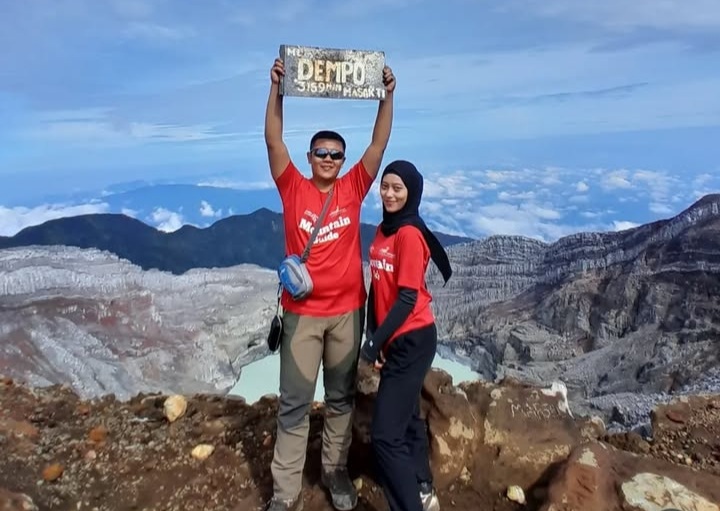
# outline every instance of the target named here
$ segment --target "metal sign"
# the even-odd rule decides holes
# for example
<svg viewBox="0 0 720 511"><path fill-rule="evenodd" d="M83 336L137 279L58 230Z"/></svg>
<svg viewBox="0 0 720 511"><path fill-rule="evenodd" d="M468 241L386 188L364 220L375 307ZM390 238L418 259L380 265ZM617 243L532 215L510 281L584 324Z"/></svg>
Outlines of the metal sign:
<svg viewBox="0 0 720 511"><path fill-rule="evenodd" d="M280 45L280 58L284 61L285 74L280 83L280 94L287 96L314 97L324 98L385 100L386 91L383 81L383 71L385 64L385 52L373 51L321 48L302 46Z"/></svg>

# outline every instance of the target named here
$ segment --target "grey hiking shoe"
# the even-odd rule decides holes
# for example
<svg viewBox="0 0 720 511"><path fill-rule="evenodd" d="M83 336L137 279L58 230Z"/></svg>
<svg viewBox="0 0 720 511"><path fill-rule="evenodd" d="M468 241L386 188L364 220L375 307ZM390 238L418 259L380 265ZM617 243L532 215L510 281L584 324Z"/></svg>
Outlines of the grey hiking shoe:
<svg viewBox="0 0 720 511"><path fill-rule="evenodd" d="M303 502L302 495L298 495L297 499L291 500L282 500L274 498L270 501L269 505L265 511L302 511L303 507Z"/></svg>
<svg viewBox="0 0 720 511"><path fill-rule="evenodd" d="M334 508L339 511L349 511L355 508L357 504L358 498L356 490L349 476L346 468L339 468L330 472L323 471L321 478L323 484L329 491L331 495Z"/></svg>
<svg viewBox="0 0 720 511"><path fill-rule="evenodd" d="M431 483L427 482L421 482L420 485L420 496L423 508L423 511L440 511L440 505L439 500Z"/></svg>

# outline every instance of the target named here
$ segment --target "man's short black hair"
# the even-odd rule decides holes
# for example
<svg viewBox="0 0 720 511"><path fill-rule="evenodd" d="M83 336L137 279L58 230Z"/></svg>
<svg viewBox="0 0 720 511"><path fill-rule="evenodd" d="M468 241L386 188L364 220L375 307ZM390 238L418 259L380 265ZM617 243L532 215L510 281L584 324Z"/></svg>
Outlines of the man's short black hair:
<svg viewBox="0 0 720 511"><path fill-rule="evenodd" d="M346 144L344 138L338 133L334 131L327 130L323 130L316 133L312 138L310 144L310 149L312 149L316 141L322 139L334 140L339 141L342 145L344 152L346 149Z"/></svg>

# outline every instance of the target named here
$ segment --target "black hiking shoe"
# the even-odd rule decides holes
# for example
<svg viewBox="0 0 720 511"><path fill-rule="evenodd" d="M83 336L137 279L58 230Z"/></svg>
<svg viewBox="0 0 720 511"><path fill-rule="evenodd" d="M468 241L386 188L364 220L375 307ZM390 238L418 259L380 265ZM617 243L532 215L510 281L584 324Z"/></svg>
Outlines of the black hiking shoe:
<svg viewBox="0 0 720 511"><path fill-rule="evenodd" d="M358 498L356 490L349 476L346 468L339 468L330 472L322 471L321 482L329 491L331 495L334 508L339 511L349 511L355 508L357 504Z"/></svg>
<svg viewBox="0 0 720 511"><path fill-rule="evenodd" d="M267 511L302 511L303 507L302 493L296 499L292 500L283 500L272 498L266 510Z"/></svg>

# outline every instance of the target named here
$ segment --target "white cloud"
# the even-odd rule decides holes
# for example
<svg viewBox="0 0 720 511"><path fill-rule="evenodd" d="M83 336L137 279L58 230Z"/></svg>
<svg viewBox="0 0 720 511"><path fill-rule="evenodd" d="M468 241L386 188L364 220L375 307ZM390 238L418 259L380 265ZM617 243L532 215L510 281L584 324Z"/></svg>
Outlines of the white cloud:
<svg viewBox="0 0 720 511"><path fill-rule="evenodd" d="M559 219L563 216L560 212L550 207L545 207L530 203L527 207L527 210L532 214L538 218L548 220L554 220Z"/></svg>
<svg viewBox="0 0 720 511"><path fill-rule="evenodd" d="M516 170L484 170L484 176L487 180L498 184L503 183L523 181L527 180L527 174L524 172Z"/></svg>
<svg viewBox="0 0 720 511"><path fill-rule="evenodd" d="M125 36L131 38L138 38L150 40L161 41L165 40L174 41L186 39L195 36L194 30L184 27L173 27L151 22L131 22L125 30Z"/></svg>
<svg viewBox="0 0 720 511"><path fill-rule="evenodd" d="M204 217L220 217L222 214L222 210L220 209L216 211L213 208L207 201L203 200L202 199L200 209L200 214Z"/></svg>
<svg viewBox="0 0 720 511"><path fill-rule="evenodd" d="M587 195L573 195L568 198L569 202L574 204L587 203L590 201L590 197Z"/></svg>
<svg viewBox="0 0 720 511"><path fill-rule="evenodd" d="M163 141L178 142L225 137L229 135L215 132L213 126L205 125L181 125L159 124L136 122L132 122L127 125L127 130L121 131L133 138L146 139L151 139L154 141Z"/></svg>
<svg viewBox="0 0 720 511"><path fill-rule="evenodd" d="M24 207L17 207L9 208L0 206L0 235L5 236L12 236L26 227L38 225L50 220L79 215L98 213L104 213L108 211L109 205L102 202L76 205L56 204L46 204L30 208Z"/></svg>
<svg viewBox="0 0 720 511"><path fill-rule="evenodd" d="M649 206L649 210L653 213L660 215L668 215L673 213L673 209L672 209L667 205L662 203L652 202Z"/></svg>
<svg viewBox="0 0 720 511"><path fill-rule="evenodd" d="M603 187L607 190L622 189L627 189L632 188L632 183L628 179L628 170L615 170L617 171L612 171L604 175L601 183Z"/></svg>
<svg viewBox="0 0 720 511"><path fill-rule="evenodd" d="M502 201L523 200L530 200L534 199L536 195L534 191L518 192L513 192L501 191L498 195L498 199Z"/></svg>
<svg viewBox="0 0 720 511"><path fill-rule="evenodd" d="M619 31L626 31L634 28L677 29L681 28L700 29L720 28L720 4L715 0L634 0L630 3L623 0L604 0L579 2L575 0L515 0L510 4L527 12L534 12L540 16L584 22Z"/></svg>
<svg viewBox="0 0 720 511"><path fill-rule="evenodd" d="M334 15L340 18L356 18L369 15L374 17L379 12L385 12L392 9L412 9L423 8L417 5L423 3L424 0L364 0L361 2L335 2L330 4L330 12Z"/></svg>
<svg viewBox="0 0 720 511"><path fill-rule="evenodd" d="M654 213L664 215L672 213L675 211L667 205L672 202L677 203L686 200L677 195L677 191L682 189L685 184L677 177L668 175L666 172L645 170L638 170L632 175L633 182L637 187L642 189L643 193L650 198L649 210Z"/></svg>
<svg viewBox="0 0 720 511"><path fill-rule="evenodd" d="M696 176L693 180L691 185L693 189L692 195L694 200L696 200L706 195L718 193L720 181L714 176L708 173L704 173Z"/></svg>
<svg viewBox="0 0 720 511"><path fill-rule="evenodd" d="M441 175L431 174L426 179L426 191L421 210L428 220L445 232L477 237L495 234L518 234L548 241L580 231L612 231L634 227L639 219L654 221L659 214L664 217L695 199L690 188L690 179L686 183L678 176L660 171L628 169L610 169L522 168L458 171ZM377 194L377 182L365 207L374 214L381 209ZM546 181L558 181L556 186L543 186ZM708 182L710 178L700 178L701 182ZM641 213L644 208L650 215ZM610 193L598 193L602 189ZM626 220L637 216L634 221Z"/></svg>
<svg viewBox="0 0 720 511"><path fill-rule="evenodd" d="M694 187L701 187L706 185L711 182L714 178L712 174L706 173L697 175L692 182Z"/></svg>
<svg viewBox="0 0 720 511"><path fill-rule="evenodd" d="M637 130L717 125L720 116L719 79L711 73L697 73L701 66L710 66L712 52L689 54L685 45L672 40L628 47L616 52L593 51L602 39L594 38L588 42L547 45L519 50L425 56L405 59L394 66L403 83L417 83L423 86L403 91L406 104L423 112L416 122L416 132L433 130L439 122L450 124L457 130L464 129L483 139L521 139L555 135L578 135L582 133L613 133ZM662 80L662 61L677 62L677 80ZM469 78L462 90L458 90L453 77L455 70L461 68ZM698 100L705 106L702 110L697 108ZM428 76L428 69L433 69L432 80Z"/></svg>
<svg viewBox="0 0 720 511"><path fill-rule="evenodd" d="M632 177L633 181L645 185L650 192L653 198L663 198L667 197L675 183L677 183L677 179L669 176L664 172L644 170L637 170Z"/></svg>
<svg viewBox="0 0 720 511"><path fill-rule="evenodd" d="M137 218L139 212L135 210L128 208L123 208L125 207L121 208L121 213L125 215L133 218Z"/></svg>
<svg viewBox="0 0 720 511"><path fill-rule="evenodd" d="M433 202L431 201L423 201L422 206L421 204L422 209L421 214L440 215L445 211L445 206L444 201Z"/></svg>
<svg viewBox="0 0 720 511"><path fill-rule="evenodd" d="M153 8L152 3L144 0L111 0L110 6L116 14L124 18L137 19L143 19L149 17L153 12Z"/></svg>
<svg viewBox="0 0 720 511"><path fill-rule="evenodd" d="M540 182L544 185L557 185L562 183L561 176L562 169L554 168L555 167L550 167L545 169L545 176L541 177Z"/></svg>
<svg viewBox="0 0 720 511"><path fill-rule="evenodd" d="M560 212L548 206L528 202L515 205L507 203L496 203L474 207L470 210L455 211L454 215L464 223L469 224L472 235L493 235L497 234L510 235L520 235L547 241L578 231L578 227L553 222L563 217Z"/></svg>
<svg viewBox="0 0 720 511"><path fill-rule="evenodd" d="M240 25L245 28L250 28L257 24L257 18L247 11L242 10L234 13L229 16L228 19L229 22Z"/></svg>
<svg viewBox="0 0 720 511"><path fill-rule="evenodd" d="M254 181L250 182L246 181L235 181L224 179L210 179L208 180L204 180L198 183L197 186L227 188L241 190L257 190L273 188L274 184L270 181Z"/></svg>
<svg viewBox="0 0 720 511"><path fill-rule="evenodd" d="M166 232L174 232L183 226L184 222L182 215L177 212L173 212L164 208L159 207L154 209L151 215L151 219L155 224L158 230Z"/></svg>
<svg viewBox="0 0 720 511"><path fill-rule="evenodd" d="M238 134L219 132L213 124L175 124L126 121L114 118L109 109L95 108L91 109L67 110L45 112L34 117L37 122L32 127L20 132L21 136L33 140L51 143L78 143L86 145L122 146L148 142L182 142L211 140L233 137Z"/></svg>
<svg viewBox="0 0 720 511"><path fill-rule="evenodd" d="M619 221L615 220L617 221L613 221L613 230L618 231L626 230L634 228L639 226L640 224L634 222L626 221Z"/></svg>
<svg viewBox="0 0 720 511"><path fill-rule="evenodd" d="M424 186L423 197L429 199L460 198L473 198L479 196L486 185L474 179L469 174L457 171L452 173L442 175L432 174L424 179Z"/></svg>
<svg viewBox="0 0 720 511"><path fill-rule="evenodd" d="M280 23L291 23L315 12L317 12L318 6L313 3L313 0L281 0L270 6L266 5L263 7L257 8L262 4L256 4L249 2L237 2L238 7L233 9L226 17L228 21L248 28L260 24L269 22L273 25ZM228 2L228 6L236 4Z"/></svg>

